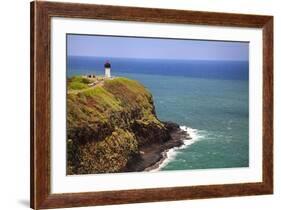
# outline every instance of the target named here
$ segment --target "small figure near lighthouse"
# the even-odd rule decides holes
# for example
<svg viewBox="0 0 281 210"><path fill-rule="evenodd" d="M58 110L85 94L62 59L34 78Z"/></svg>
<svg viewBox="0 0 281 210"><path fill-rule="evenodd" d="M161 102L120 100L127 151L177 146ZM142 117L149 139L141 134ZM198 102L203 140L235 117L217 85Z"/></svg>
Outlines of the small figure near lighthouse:
<svg viewBox="0 0 281 210"><path fill-rule="evenodd" d="M105 78L111 78L111 66L109 62L110 61L106 61L105 65L104 63L105 73Z"/></svg>

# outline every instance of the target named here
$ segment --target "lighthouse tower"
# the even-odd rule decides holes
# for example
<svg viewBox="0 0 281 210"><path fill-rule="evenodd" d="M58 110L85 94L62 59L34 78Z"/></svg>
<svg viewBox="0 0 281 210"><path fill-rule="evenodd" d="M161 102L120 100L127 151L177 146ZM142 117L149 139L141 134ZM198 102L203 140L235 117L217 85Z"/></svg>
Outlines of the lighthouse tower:
<svg viewBox="0 0 281 210"><path fill-rule="evenodd" d="M111 76L111 66L109 62L110 61L106 61L105 66L104 64L105 72L105 76L106 78L110 78Z"/></svg>

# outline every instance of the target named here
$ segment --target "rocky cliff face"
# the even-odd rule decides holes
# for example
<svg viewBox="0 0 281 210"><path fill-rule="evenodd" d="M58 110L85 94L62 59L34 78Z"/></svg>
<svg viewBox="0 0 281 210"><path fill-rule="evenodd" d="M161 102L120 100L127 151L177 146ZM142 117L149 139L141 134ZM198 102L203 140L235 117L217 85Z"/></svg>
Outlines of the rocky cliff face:
<svg viewBox="0 0 281 210"><path fill-rule="evenodd" d="M156 116L152 96L148 90L137 81L121 78L108 79L100 82L96 86L91 86L91 80L81 77L74 77L68 80L67 107L67 174L86 174L115 172L128 171L129 166L132 167L132 161L140 158L141 148L154 144L158 144L166 142L171 138L170 131L178 126L170 126L159 121Z"/></svg>

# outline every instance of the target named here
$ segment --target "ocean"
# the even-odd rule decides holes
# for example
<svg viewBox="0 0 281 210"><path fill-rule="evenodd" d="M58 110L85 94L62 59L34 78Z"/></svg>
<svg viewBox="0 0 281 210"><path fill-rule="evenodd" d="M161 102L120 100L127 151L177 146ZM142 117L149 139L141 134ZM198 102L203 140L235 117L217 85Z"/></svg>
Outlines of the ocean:
<svg viewBox="0 0 281 210"><path fill-rule="evenodd" d="M137 80L150 90L153 96L154 101L158 118L162 121L170 121L178 123L183 130L187 130L190 134L193 140L186 140L185 145L179 148L175 148L168 151L168 157L160 166L157 170L165 171L170 170L204 169L217 168L224 168L245 167L249 167L249 143L248 139L249 133L249 74L247 61L212 61L190 60L174 60L142 59L87 57L69 56L67 59L67 76L90 74L103 75L104 71L103 66L105 61L109 60L111 64L111 72L112 76L121 76Z"/></svg>

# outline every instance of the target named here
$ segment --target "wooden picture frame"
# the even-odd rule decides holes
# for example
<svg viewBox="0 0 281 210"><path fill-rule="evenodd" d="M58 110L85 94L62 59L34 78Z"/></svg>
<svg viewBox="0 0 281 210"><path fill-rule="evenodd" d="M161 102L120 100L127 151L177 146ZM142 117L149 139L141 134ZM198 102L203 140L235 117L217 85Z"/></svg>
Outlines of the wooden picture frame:
<svg viewBox="0 0 281 210"><path fill-rule="evenodd" d="M166 201L189 199L198 199L219 197L256 195L273 193L273 16L267 16L223 13L190 11L126 7L68 3L61 3L36 1L31 3L31 122L31 183L30 190L31 208L38 209L87 206L96 205L133 203L145 202ZM263 124L263 155L262 159L263 165L263 176L262 182L252 183L214 185L188 186L163 188L159 188L128 190L97 192L88 192L55 194L51 194L50 155L51 151L50 142L50 123L51 119L50 86L50 62L51 54L50 43L51 41L50 36L51 26L50 22L52 17L60 17L90 19L120 20L163 23L187 24L257 28L261 28L263 32Z"/></svg>

